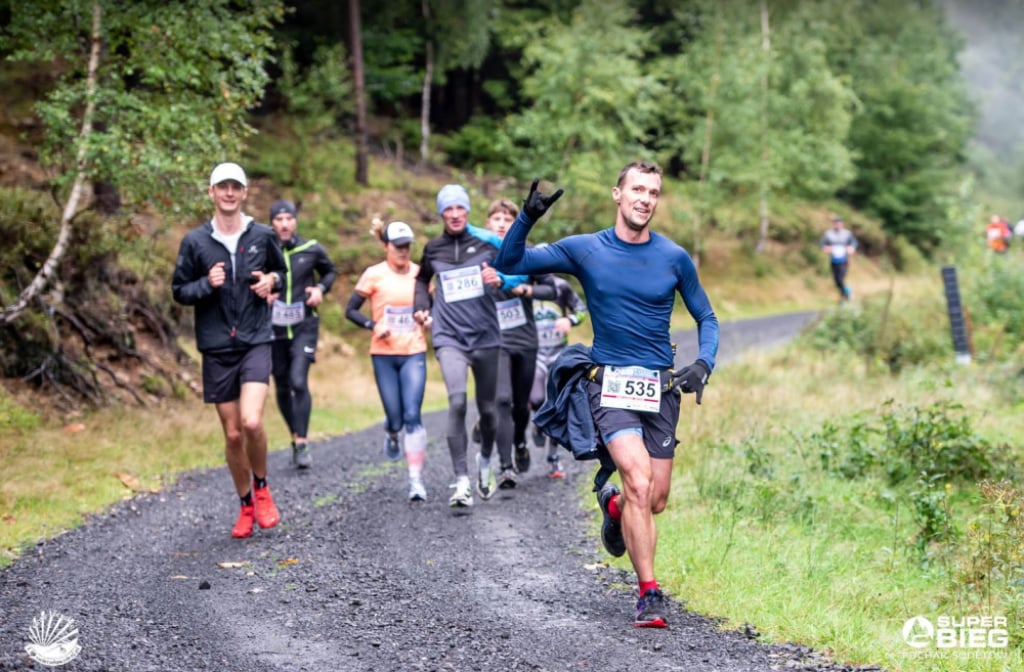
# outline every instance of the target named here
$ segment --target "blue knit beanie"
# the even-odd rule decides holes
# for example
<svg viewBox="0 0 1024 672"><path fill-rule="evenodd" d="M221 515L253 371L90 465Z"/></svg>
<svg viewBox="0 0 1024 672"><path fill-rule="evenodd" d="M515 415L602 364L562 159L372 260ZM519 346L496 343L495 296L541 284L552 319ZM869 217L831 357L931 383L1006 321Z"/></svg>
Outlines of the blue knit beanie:
<svg viewBox="0 0 1024 672"><path fill-rule="evenodd" d="M467 192L461 185L449 184L442 187L437 194L437 208L438 214L442 214L447 208L457 205L462 206L468 213L470 210L470 200Z"/></svg>

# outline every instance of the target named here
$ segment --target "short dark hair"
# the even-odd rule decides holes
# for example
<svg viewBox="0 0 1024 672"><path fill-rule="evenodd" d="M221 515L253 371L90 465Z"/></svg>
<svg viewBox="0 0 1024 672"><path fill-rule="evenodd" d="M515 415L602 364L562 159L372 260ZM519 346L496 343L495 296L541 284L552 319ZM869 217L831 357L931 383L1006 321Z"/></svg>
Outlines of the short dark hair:
<svg viewBox="0 0 1024 672"><path fill-rule="evenodd" d="M634 169L641 173L662 175L661 168L653 162L640 160L631 162L625 165L620 172L616 186L621 187L629 171Z"/></svg>

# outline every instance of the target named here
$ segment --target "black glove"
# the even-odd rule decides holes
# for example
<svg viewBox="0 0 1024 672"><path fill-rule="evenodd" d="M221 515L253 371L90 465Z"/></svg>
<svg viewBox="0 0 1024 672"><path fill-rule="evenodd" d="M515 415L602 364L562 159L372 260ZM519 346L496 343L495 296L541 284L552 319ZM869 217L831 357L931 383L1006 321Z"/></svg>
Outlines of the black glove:
<svg viewBox="0 0 1024 672"><path fill-rule="evenodd" d="M692 364L672 373L671 378L670 389L678 388L684 393L696 393L696 403L701 405L703 391L711 371L703 361L698 359Z"/></svg>
<svg viewBox="0 0 1024 672"><path fill-rule="evenodd" d="M565 191L560 188L550 196L546 196L537 190L540 179L536 177L533 182L529 193L523 205L523 210L525 214L535 221L542 217L547 211L561 196Z"/></svg>

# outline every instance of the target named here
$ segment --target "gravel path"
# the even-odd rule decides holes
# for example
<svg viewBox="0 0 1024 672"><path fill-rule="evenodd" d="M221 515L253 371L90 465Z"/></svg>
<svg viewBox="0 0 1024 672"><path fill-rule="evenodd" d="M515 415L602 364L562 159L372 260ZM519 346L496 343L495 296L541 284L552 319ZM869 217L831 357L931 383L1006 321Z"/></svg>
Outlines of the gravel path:
<svg viewBox="0 0 1024 672"><path fill-rule="evenodd" d="M377 427L315 445L313 470L295 473L284 450L271 455L270 482L284 517L279 527L236 541L227 534L237 512L225 468L190 473L165 492L137 497L89 520L85 526L35 547L0 575L0 670L32 667L24 648L33 616L49 609L77 620L81 655L61 669L141 672L346 670L602 670L686 671L849 670L797 645L767 646L754 641L754 630L720 632L713 621L686 611L680 597L670 600L670 630L642 630L631 627L634 575L609 568L597 537L597 506L588 494L592 464L570 464L565 482L548 480L540 453L518 487L460 514L447 507L450 465L443 439L443 414L425 418L430 439L426 474L429 502L412 505L405 501L404 465L384 460ZM722 360L752 344L772 344L773 334L790 335L812 317L806 314L723 326ZM687 358L687 335L682 336L680 359Z"/></svg>

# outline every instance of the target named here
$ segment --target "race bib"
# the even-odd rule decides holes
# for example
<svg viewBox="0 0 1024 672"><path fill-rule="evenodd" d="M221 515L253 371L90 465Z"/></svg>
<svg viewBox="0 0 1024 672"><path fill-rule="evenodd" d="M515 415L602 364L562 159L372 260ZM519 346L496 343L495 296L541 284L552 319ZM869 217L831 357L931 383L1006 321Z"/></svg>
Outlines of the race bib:
<svg viewBox="0 0 1024 672"><path fill-rule="evenodd" d="M537 330L539 347L552 347L560 345L564 342L564 336L557 331L555 327L557 320L549 318L535 321Z"/></svg>
<svg viewBox="0 0 1024 672"><path fill-rule="evenodd" d="M484 295L484 288L480 266L471 266L463 268L440 272L440 278L444 297L447 302L451 303L479 297Z"/></svg>
<svg viewBox="0 0 1024 672"><path fill-rule="evenodd" d="M501 331L515 328L523 325L527 323L526 317L522 302L520 298L516 297L508 300L495 302Z"/></svg>
<svg viewBox="0 0 1024 672"><path fill-rule="evenodd" d="M635 366L623 367L605 366L601 394L601 406L647 412L660 412L661 384L659 370Z"/></svg>
<svg viewBox="0 0 1024 672"><path fill-rule="evenodd" d="M384 309L384 323L392 333L410 333L414 332L416 328L416 324L413 318L413 309L411 306L405 307L394 307L386 305Z"/></svg>
<svg viewBox="0 0 1024 672"><path fill-rule="evenodd" d="M842 260L847 256L847 252L846 245L839 244L835 244L831 246L831 255L832 259L837 260Z"/></svg>
<svg viewBox="0 0 1024 672"><path fill-rule="evenodd" d="M305 314L305 307L303 302L287 303L279 300L275 300L272 307L272 323L274 326L285 327L292 326L303 321Z"/></svg>

